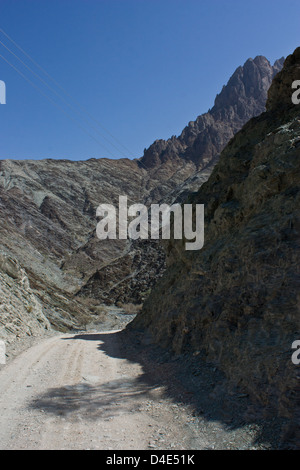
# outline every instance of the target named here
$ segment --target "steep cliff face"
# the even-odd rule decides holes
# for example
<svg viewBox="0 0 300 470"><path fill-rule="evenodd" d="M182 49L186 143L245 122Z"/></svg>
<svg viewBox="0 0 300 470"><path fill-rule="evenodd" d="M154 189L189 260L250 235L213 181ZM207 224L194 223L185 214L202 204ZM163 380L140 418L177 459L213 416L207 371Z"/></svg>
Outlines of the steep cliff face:
<svg viewBox="0 0 300 470"><path fill-rule="evenodd" d="M291 104L292 82L300 77L300 48L286 59L284 68L275 79L270 89L266 112L248 122L225 148L209 179L188 201L205 205L205 245L199 252L186 252L182 242L171 241L166 244L168 269L145 303L143 310L130 327L148 331L156 341L178 353L185 351L201 352L221 369L232 383L240 387L264 408L267 416L286 416L294 423L289 436L296 443L296 415L299 408L299 385L296 366L291 361L291 344L300 337L300 300L299 296L300 278L300 107Z"/></svg>
<svg viewBox="0 0 300 470"><path fill-rule="evenodd" d="M166 202L181 201L186 195L188 191L196 191L208 178L224 147L235 134L249 119L262 113L265 109L267 93L273 79L283 66L284 58L278 60L272 65L264 56L258 56L254 59L248 59L243 66L238 67L234 73L215 100L213 108L189 123L178 137L174 136L167 140L156 140L149 148L144 150L144 154L140 161L142 166L147 169L152 181L163 177L171 171L175 172L169 185L161 189L160 198ZM150 190L147 201L157 196L157 189ZM183 168L186 174L184 178Z"/></svg>
<svg viewBox="0 0 300 470"><path fill-rule="evenodd" d="M183 160L188 164L194 164L197 172L216 162L224 147L237 131L251 118L264 112L268 90L274 77L282 67L284 59L279 60L272 66L264 56L258 56L254 59L248 59L243 66L238 67L220 94L216 97L214 107L208 112L199 116L185 127L180 136L172 138L166 141L162 140L157 140L145 151L141 161L145 167L150 169L159 165L164 166L170 161Z"/></svg>
<svg viewBox="0 0 300 470"><path fill-rule="evenodd" d="M16 258L28 274L31 284L41 298L52 324L61 329L84 322L90 311L82 306L81 299L90 296L104 303L127 302L142 302L163 271L165 264L163 251L154 243L144 243L119 240L99 241L96 236L96 208L101 203L118 204L119 195L128 195L129 204L139 202L150 203L162 201L171 202L206 181L218 157L219 151L248 118L262 111L265 106L267 90L273 76L280 69L281 61L272 66L264 57L249 59L244 66L239 68L217 98L213 110L187 126L180 137L154 143L140 160L127 160L92 159L82 162L73 162L65 160L17 161L0 161L0 245L7 254Z"/></svg>
<svg viewBox="0 0 300 470"><path fill-rule="evenodd" d="M43 311L42 305L31 289L27 275L25 271L16 260L0 252L0 338L5 341L7 354L11 355L11 348L15 346L16 341L21 342L26 338L30 337L43 336L46 332L51 330L50 324Z"/></svg>

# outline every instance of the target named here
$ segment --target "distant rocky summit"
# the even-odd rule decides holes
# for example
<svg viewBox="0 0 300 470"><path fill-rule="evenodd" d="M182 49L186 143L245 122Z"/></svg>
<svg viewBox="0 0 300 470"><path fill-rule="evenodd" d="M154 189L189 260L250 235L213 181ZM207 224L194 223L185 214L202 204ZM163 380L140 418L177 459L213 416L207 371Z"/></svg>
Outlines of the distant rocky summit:
<svg viewBox="0 0 300 470"><path fill-rule="evenodd" d="M265 108L267 93L274 77L282 68L284 58L277 60L273 67L264 56L258 56L254 59L248 59L244 65L237 68L227 84L216 98L213 108L190 123L184 129L179 137L174 136L167 141L157 140L145 151L141 161L148 168L155 167L170 161L183 159L187 162L193 162L198 169L203 168L219 155L232 136L252 117L260 114Z"/></svg>
<svg viewBox="0 0 300 470"><path fill-rule="evenodd" d="M237 68L227 84L216 98L213 108L203 115L198 116L196 120L189 123L178 137L173 136L168 140L156 140L144 153L141 162L148 170L153 178L165 171L167 167L172 165L176 172L183 162L185 167L193 169L186 182L182 183L177 182L173 196L178 196L184 189L195 190L206 180L224 147L235 134L248 120L264 111L267 97L267 93L274 77L282 68L284 57L276 61L272 67L266 57L258 56L254 59L248 59L244 65Z"/></svg>
<svg viewBox="0 0 300 470"><path fill-rule="evenodd" d="M292 82L300 78L300 47L285 60L284 68L274 79L268 93L267 111L250 120L227 145L207 182L201 186L197 193L189 196L188 203L205 204L205 241L203 249L197 252L184 251L184 241L165 241L168 268L146 301L142 311L129 327L151 335L154 341L179 354L186 352L200 355L224 372L230 383L239 386L243 393L261 406L265 417L285 417L290 425L282 431L282 441L294 448L299 447L300 403L299 370L292 362L292 343L300 338L300 151L300 106L291 104ZM239 73L235 73L233 81L237 80ZM223 102L220 96L215 103ZM247 68L254 67L250 61Z"/></svg>
<svg viewBox="0 0 300 470"><path fill-rule="evenodd" d="M278 61L272 66L266 58L260 56L246 61L243 67L239 67L216 99L214 107L207 113L190 122L179 137L173 137L166 141L158 140L146 150L143 157L135 160L123 159L118 160L98 159L76 162L65 160L16 161L12 160L0 160L0 248L5 255L17 261L28 277L30 288L42 306L43 312L54 328L65 331L71 328L79 328L90 321L90 316L96 302L106 304L142 303L165 269L165 255L161 246L156 242L121 240L99 241L96 236L96 209L100 203L109 203L117 205L119 195L127 195L130 203L137 202L148 204L161 201L170 202L184 198L186 193L198 189L208 178L223 148L238 130L252 117L264 111L268 89L274 76L281 68L283 60ZM0 284L1 292L5 288Z"/></svg>

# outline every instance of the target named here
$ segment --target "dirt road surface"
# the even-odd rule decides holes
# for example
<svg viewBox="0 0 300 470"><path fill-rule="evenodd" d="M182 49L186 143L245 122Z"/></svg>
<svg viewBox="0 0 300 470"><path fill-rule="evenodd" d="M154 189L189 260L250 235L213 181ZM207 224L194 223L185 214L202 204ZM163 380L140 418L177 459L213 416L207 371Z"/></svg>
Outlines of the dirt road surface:
<svg viewBox="0 0 300 470"><path fill-rule="evenodd" d="M0 449L102 449L109 450L174 449L181 450L238 447L251 448L252 436L243 430L237 435L219 423L202 421L202 426L195 425L195 419L188 407L182 406L166 395L163 384L144 381L142 365L138 361L121 357L118 332L105 332L100 334L60 335L43 340L16 357L0 371Z"/></svg>

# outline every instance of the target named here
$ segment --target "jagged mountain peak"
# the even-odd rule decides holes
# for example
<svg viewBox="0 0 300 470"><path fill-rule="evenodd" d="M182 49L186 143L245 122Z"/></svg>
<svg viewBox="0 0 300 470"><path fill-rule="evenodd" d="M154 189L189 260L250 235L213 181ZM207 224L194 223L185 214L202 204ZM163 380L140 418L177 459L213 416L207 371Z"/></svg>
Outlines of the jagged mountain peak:
<svg viewBox="0 0 300 470"><path fill-rule="evenodd" d="M229 80L226 86L224 86L220 94L216 98L213 112L222 107L234 106L234 105L250 98L258 100L257 108L261 106L262 102L266 100L266 94L269 87L275 74L278 72L280 60L275 68L272 66L267 58L263 56L256 56L254 59L250 58L245 62L243 66L238 67ZM244 103L245 107L249 105L249 103Z"/></svg>
<svg viewBox="0 0 300 470"><path fill-rule="evenodd" d="M300 107L291 103L292 81L300 78L300 47L285 60L283 70L274 79L270 89L266 112L249 121L228 143L208 180L193 194L189 194L189 203L205 205L205 241L201 251L185 252L184 242L172 239L165 242L167 257L167 269L146 301L142 311L130 326L133 331L141 330L155 342L179 354L199 355L199 370L205 361L219 368L228 379L229 387L235 384L257 405L261 407L261 416L281 419L276 433L287 448L299 448L299 378L289 350L299 333L300 195L300 148L299 144L300 126Z"/></svg>
<svg viewBox="0 0 300 470"><path fill-rule="evenodd" d="M166 140L157 140L145 151L141 161L142 165L150 169L162 164L168 164L179 159L194 162L198 171L216 160L228 141L248 120L264 111L267 97L268 90L274 77L281 69L284 58L279 59L272 66L266 57L257 55L254 59L250 58L243 65L237 68L227 83L216 97L213 108L206 113L197 117L194 121L190 121L179 136Z"/></svg>

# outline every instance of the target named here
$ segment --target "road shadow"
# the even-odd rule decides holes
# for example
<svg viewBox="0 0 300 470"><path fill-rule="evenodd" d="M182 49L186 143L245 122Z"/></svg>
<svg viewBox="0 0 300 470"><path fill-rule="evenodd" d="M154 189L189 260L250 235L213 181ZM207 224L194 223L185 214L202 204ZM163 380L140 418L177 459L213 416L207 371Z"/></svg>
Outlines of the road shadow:
<svg viewBox="0 0 300 470"><path fill-rule="evenodd" d="M103 384L91 383L79 383L72 385L49 389L46 394L38 397L30 403L30 408L35 409L42 410L47 413L63 417L71 414L73 421L81 420L82 413L90 421L96 420L100 418L108 421L119 415L130 412L139 412L139 400L149 400L151 396L151 391L147 385L138 383L137 381L124 378L107 382Z"/></svg>
<svg viewBox="0 0 300 470"><path fill-rule="evenodd" d="M124 359L142 367L142 374L134 380L124 381L124 379L112 381L102 385L81 383L73 386L51 389L44 395L33 401L30 406L35 409L42 409L46 412L61 415L73 413L80 408L91 421L101 416L108 419L113 415L128 410L128 403L134 403L133 396L137 405L130 411L138 411L139 403L138 397L146 400L150 399L152 391L159 387L163 389L164 396L183 406L188 406L196 421L220 422L225 428L232 431L247 427L250 434L253 434L253 446L269 449L277 449L281 447L280 437L284 428L289 425L285 419L264 419L265 410L252 402L247 395L227 381L223 373L213 364L208 364L200 353L196 356L187 353L179 356L175 356L157 345L151 343L151 338L128 328L126 330L95 334L78 334L61 340L81 340L98 342L97 348L109 357Z"/></svg>

